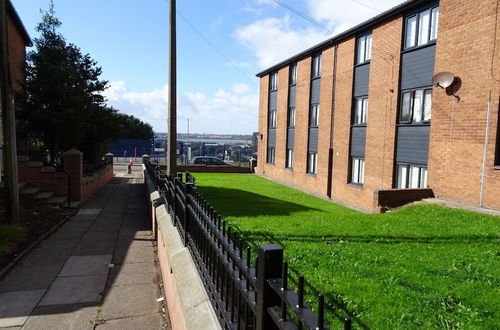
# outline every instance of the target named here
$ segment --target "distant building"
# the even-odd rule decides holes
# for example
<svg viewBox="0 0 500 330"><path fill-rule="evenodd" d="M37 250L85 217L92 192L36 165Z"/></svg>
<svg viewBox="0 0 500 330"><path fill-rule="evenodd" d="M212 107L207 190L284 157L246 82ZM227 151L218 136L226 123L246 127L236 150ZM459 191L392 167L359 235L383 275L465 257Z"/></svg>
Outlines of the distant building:
<svg viewBox="0 0 500 330"><path fill-rule="evenodd" d="M258 144L260 136L260 132L254 132L252 135L252 150L254 153L258 151Z"/></svg>
<svg viewBox="0 0 500 330"><path fill-rule="evenodd" d="M257 74L260 79L259 131L264 136L258 141L259 155L257 172L268 177L370 212L377 212L386 204L396 205L434 193L436 197L493 208L500 208L500 146L499 105L500 77L500 36L496 0L482 0L477 2L445 0L437 1L410 0ZM442 73L443 85L452 84L447 89L433 86L431 80L435 74Z"/></svg>

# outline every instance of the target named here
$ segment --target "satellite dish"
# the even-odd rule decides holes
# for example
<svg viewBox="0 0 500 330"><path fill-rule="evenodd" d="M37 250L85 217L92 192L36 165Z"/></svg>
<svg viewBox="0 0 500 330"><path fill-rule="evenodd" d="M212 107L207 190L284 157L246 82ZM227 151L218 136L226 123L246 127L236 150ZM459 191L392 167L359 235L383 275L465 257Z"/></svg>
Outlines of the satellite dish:
<svg viewBox="0 0 500 330"><path fill-rule="evenodd" d="M453 84L455 77L452 73L448 72L441 72L439 73L438 73L432 77L432 85L436 87L445 88L446 88Z"/></svg>

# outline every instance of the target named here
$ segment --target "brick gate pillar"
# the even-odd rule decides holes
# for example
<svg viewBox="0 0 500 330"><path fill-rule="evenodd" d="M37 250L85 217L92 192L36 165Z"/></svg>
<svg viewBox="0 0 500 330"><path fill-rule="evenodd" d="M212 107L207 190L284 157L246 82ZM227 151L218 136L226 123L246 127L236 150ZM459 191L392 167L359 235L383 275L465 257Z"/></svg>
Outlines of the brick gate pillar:
<svg viewBox="0 0 500 330"><path fill-rule="evenodd" d="M82 201L82 190L83 168L83 153L78 150L74 148L67 151L62 155L63 159L63 165L65 172L66 170L70 177L70 197L72 201Z"/></svg>

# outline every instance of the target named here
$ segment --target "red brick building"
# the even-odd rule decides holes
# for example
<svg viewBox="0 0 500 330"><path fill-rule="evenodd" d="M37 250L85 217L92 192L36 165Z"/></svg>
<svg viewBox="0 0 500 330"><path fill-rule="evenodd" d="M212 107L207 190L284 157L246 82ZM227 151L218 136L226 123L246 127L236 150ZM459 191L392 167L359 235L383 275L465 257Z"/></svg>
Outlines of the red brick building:
<svg viewBox="0 0 500 330"><path fill-rule="evenodd" d="M369 212L378 212L381 208L432 195L440 198L492 208L500 208L500 130L499 119L500 63L500 24L496 0L466 1L447 0L435 1L410 0L355 27L261 72L259 115L259 158L256 172L267 177ZM441 76L441 85L452 83L448 88L433 86L432 79L436 73L450 72Z"/></svg>

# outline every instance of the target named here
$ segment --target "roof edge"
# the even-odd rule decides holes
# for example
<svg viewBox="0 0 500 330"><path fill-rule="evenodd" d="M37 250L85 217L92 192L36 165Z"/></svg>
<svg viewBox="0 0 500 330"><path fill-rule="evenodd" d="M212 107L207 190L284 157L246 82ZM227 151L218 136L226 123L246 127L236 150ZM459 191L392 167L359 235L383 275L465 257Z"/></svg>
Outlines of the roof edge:
<svg viewBox="0 0 500 330"><path fill-rule="evenodd" d="M330 38L297 54L263 70L255 75L259 78L269 73L310 55L323 49L327 46L336 44L350 37L354 36L358 33L363 32L372 27L388 19L404 12L409 11L423 4L440 2L437 0L408 0L400 4L353 27Z"/></svg>
<svg viewBox="0 0 500 330"><path fill-rule="evenodd" d="M27 31L18 14L11 2L12 1L8 0L6 1L7 5L7 11L14 23L18 28L25 42L25 45L29 47L33 46L33 43Z"/></svg>

